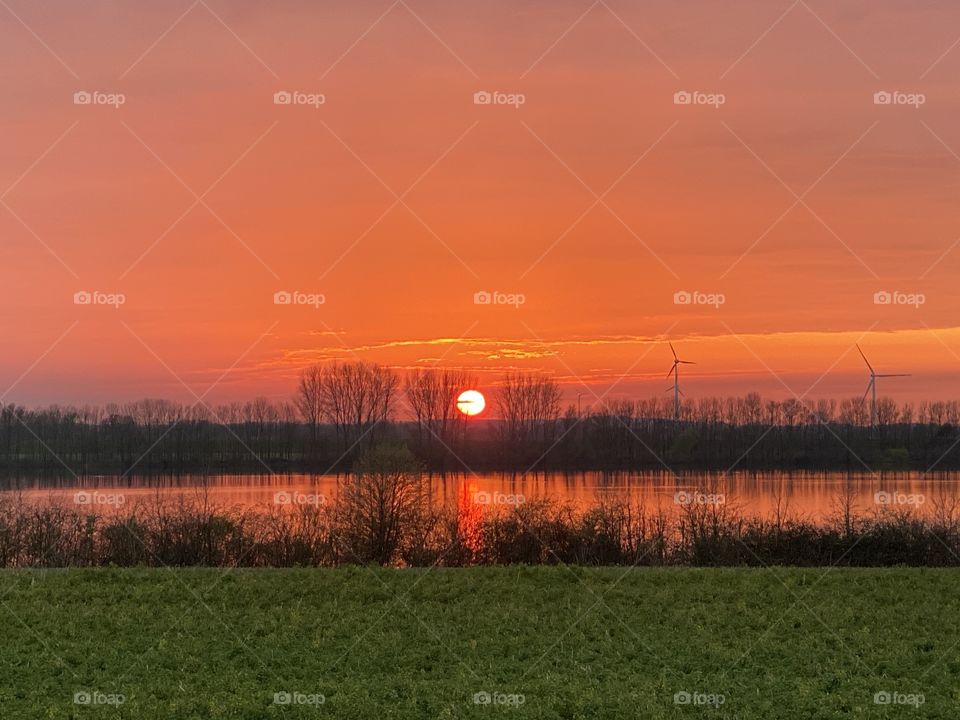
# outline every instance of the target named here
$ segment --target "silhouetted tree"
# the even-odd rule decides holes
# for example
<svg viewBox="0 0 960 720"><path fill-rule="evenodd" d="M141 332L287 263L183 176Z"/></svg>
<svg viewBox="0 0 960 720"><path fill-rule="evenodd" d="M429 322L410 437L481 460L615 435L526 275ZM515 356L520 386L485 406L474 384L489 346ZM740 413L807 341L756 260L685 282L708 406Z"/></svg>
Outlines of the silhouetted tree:
<svg viewBox="0 0 960 720"><path fill-rule="evenodd" d="M319 364L302 369L300 376L295 401L296 406L302 417L309 427L311 436L311 442L314 446L318 440L319 426L323 413L321 385L322 370Z"/></svg>
<svg viewBox="0 0 960 720"><path fill-rule="evenodd" d="M374 562L384 565L391 563L400 551L402 543L423 524L429 505L429 494L423 480L422 468L408 449L401 445L377 445L366 451L359 459L342 487L335 510L337 536L345 551L344 560L364 563Z"/></svg>
<svg viewBox="0 0 960 720"><path fill-rule="evenodd" d="M322 367L319 380L320 405L323 418L333 426L343 455L348 458L363 441L369 448L373 446L378 435L376 427L390 418L396 397L399 379L393 370L379 365L360 362L352 363L336 363Z"/></svg>
<svg viewBox="0 0 960 720"><path fill-rule="evenodd" d="M525 373L513 373L506 376L496 392L496 404L500 418L499 424L501 439L508 450L515 455L528 456L547 450L549 441L553 439L560 410L561 393L557 382L548 376Z"/></svg>
<svg viewBox="0 0 960 720"><path fill-rule="evenodd" d="M416 424L418 450L429 462L443 470L449 453L458 453L465 426L466 417L456 407L457 397L461 392L476 385L476 378L462 371L445 369L437 370L431 369L419 370L408 373L404 387L406 397Z"/></svg>

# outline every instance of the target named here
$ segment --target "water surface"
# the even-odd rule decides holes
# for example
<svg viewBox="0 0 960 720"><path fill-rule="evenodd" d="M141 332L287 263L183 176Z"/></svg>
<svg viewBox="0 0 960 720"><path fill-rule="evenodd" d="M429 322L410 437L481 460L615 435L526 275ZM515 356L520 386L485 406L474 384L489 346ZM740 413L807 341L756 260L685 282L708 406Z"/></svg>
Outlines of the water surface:
<svg viewBox="0 0 960 720"><path fill-rule="evenodd" d="M834 515L845 502L864 514L887 508L903 509L926 515L960 504L960 472L929 475L917 473L693 473L676 476L664 473L579 473L446 475L429 477L431 492L439 503L475 502L479 504L504 505L547 498L571 502L581 508L607 501L632 500L650 510L662 509L671 513L686 503L721 504L749 516L770 516L778 512L820 521ZM50 502L86 505L92 510L105 512L159 499L203 500L218 506L257 509L281 504L334 503L345 480L345 476L301 474L271 475L223 475L42 477L38 476L9 478L0 482L0 497L34 503Z"/></svg>

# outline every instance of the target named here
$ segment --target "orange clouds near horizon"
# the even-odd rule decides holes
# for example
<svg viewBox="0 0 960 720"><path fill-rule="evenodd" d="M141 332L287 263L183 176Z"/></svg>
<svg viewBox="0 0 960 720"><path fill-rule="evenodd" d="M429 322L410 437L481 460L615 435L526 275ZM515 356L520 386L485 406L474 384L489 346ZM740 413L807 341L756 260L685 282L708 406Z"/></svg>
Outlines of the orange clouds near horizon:
<svg viewBox="0 0 960 720"><path fill-rule="evenodd" d="M772 4L572 3L391 3L211 2L195 5L11 2L0 10L3 101L0 112L0 271L6 299L0 309L0 398L25 404L102 402L152 396L190 399L189 389L216 399L290 395L298 369L308 362L362 358L401 369L445 365L475 370L489 387L514 368L554 374L572 402L578 391L641 398L665 390L669 337L698 363L685 375L686 394L860 395L867 381L853 344L859 341L878 369L915 375L881 386L881 393L908 400L960 397L957 292L960 162L955 36L960 7L916 7L908 2Z"/></svg>

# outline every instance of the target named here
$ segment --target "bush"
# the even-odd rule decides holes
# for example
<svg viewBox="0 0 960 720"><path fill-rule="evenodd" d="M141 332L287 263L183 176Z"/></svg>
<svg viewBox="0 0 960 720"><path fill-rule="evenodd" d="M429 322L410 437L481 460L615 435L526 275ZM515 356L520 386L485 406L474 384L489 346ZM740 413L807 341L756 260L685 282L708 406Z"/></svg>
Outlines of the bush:
<svg viewBox="0 0 960 720"><path fill-rule="evenodd" d="M378 445L366 452L356 463L342 490L335 509L337 541L344 551L345 562L389 564L395 561L404 545L424 535L429 519L430 496L424 485L422 469L409 450L404 445Z"/></svg>
<svg viewBox="0 0 960 720"><path fill-rule="evenodd" d="M473 504L466 495L453 507L433 507L420 470L409 454L392 447L379 447L365 455L334 506L273 507L260 511L216 507L204 501L171 503L156 499L105 515L86 514L74 506L39 505L11 500L0 501L0 567L68 567L107 565L288 567L293 566L329 566L367 562L418 567L522 564L736 566L960 566L960 522L952 505L925 517L906 511L885 510L869 516L843 514L823 525L779 515L771 519L744 516L729 506L682 506L674 515L626 502L603 503L581 510L569 504L542 499L507 508Z"/></svg>

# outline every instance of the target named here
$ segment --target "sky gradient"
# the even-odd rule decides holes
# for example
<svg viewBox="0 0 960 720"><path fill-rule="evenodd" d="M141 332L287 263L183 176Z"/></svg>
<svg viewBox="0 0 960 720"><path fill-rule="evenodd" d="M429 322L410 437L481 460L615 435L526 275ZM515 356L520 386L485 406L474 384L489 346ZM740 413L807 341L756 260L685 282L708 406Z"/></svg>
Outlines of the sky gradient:
<svg viewBox="0 0 960 720"><path fill-rule="evenodd" d="M475 370L487 390L508 370L548 371L564 383L568 400L649 396L667 389L668 337L691 365L683 379L687 395L762 393L771 397L862 395L868 377L853 344L859 342L879 372L912 372L914 377L880 382L879 393L907 401L960 396L960 302L955 279L960 268L960 129L954 121L960 111L960 8L949 2L790 2L687 3L565 2L263 2L83 3L4 0L0 11L0 275L6 298L0 309L0 398L28 405L117 401L146 397L220 400L290 396L300 367L315 361L363 359L398 367L448 366ZM274 304L278 290L324 295L320 307ZM123 294L121 307L74 304L75 292ZM122 106L74 104L77 91L123 94ZM477 91L523 94L521 106L474 104ZM276 105L278 90L324 95L323 105ZM674 104L677 91L723 94L720 106ZM520 306L474 304L480 290L523 295ZM880 91L920 94L923 104L875 104ZM678 291L723 296L720 305L675 304ZM923 303L876 304L877 292L916 294Z"/></svg>

